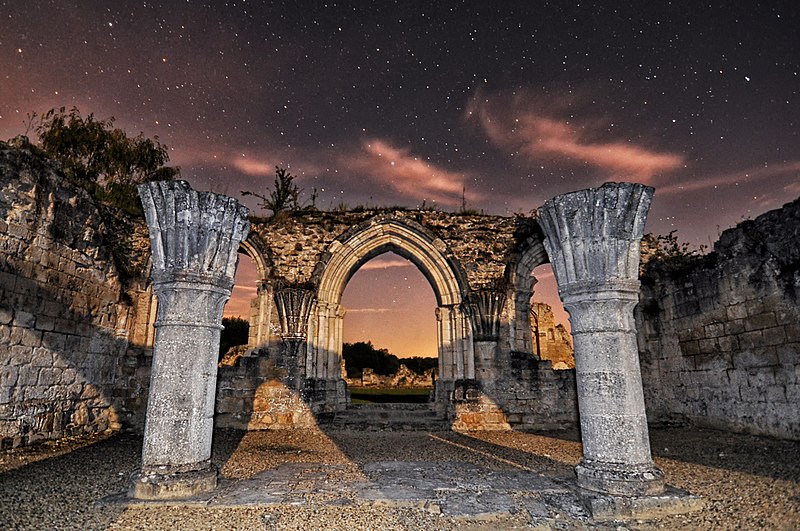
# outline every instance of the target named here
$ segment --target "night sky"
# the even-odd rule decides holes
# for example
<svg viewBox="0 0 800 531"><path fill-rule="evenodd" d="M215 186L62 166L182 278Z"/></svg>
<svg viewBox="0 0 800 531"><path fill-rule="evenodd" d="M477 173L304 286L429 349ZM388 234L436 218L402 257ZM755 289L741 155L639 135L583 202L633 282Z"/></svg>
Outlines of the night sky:
<svg viewBox="0 0 800 531"><path fill-rule="evenodd" d="M318 190L317 206L324 209L340 206L434 205L449 211L466 207L496 214L527 213L554 195L615 180L639 181L657 187L647 230L664 234L676 228L678 237L695 245L713 243L721 230L800 196L800 32L800 9L796 2L628 2L373 2L181 2L139 2L0 2L0 139L26 132L26 114L66 105L101 118L113 117L131 134L157 135L170 149L171 161L195 187L239 196L239 190L267 191L276 165L288 167L305 191ZM434 304L432 292L412 266L392 255L357 273L344 295L349 314L344 328L352 341L360 322L396 322L395 307L413 313ZM435 343L433 313L425 326L426 346ZM245 259L242 275L253 274ZM414 353L434 353L416 346Z"/></svg>

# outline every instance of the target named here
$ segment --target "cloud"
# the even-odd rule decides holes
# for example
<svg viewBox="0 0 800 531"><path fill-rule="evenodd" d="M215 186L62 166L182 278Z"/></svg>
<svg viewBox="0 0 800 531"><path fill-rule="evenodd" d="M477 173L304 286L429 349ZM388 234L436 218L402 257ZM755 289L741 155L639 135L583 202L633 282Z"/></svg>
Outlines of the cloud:
<svg viewBox="0 0 800 531"><path fill-rule="evenodd" d="M581 105L580 97L574 94L567 98L541 98L529 91L516 91L510 95L499 93L487 96L479 92L472 98L465 111L467 120L476 121L493 144L513 154L520 153L532 162L540 162L545 158L589 164L615 176L648 182L655 176L684 166L684 156L673 153L660 152L625 141L607 141L599 138L607 129L605 121L587 117L582 119L576 118L573 107ZM558 116L569 113L569 119Z"/></svg>
<svg viewBox="0 0 800 531"><path fill-rule="evenodd" d="M376 314L393 312L397 310L386 308L347 308L347 313L376 313Z"/></svg>
<svg viewBox="0 0 800 531"><path fill-rule="evenodd" d="M788 192L800 192L800 185L796 184L800 181L800 159L775 165L759 166L734 172L713 175L705 178L657 187L657 195L668 195L679 194L717 187L745 184L752 184L759 181L770 179L790 178L792 180L783 188Z"/></svg>
<svg viewBox="0 0 800 531"><path fill-rule="evenodd" d="M385 185L404 196L432 201L443 204L457 204L461 202L465 175L462 173L450 171L423 160L411 154L410 150L392 146L389 142L381 139L371 139L363 142L360 151L342 156L339 161L346 171L363 175L380 184ZM472 200L480 199L478 194L467 192L467 199Z"/></svg>
<svg viewBox="0 0 800 531"><path fill-rule="evenodd" d="M381 269L413 266L413 264L407 260L401 258L395 259L387 259L377 258L367 262L360 267L359 271L364 270L372 270Z"/></svg>

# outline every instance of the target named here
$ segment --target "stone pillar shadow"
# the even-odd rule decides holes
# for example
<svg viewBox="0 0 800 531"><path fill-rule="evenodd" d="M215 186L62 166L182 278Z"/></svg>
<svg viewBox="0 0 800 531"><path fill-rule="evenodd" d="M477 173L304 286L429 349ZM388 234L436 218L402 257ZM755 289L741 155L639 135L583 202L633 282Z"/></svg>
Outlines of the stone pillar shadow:
<svg viewBox="0 0 800 531"><path fill-rule="evenodd" d="M217 471L210 462L216 387L217 365L223 307L230 296L238 260L239 245L249 231L248 210L232 198L207 192L196 192L184 181L161 181L140 185L139 189L150 233L152 256L152 277L158 300L158 310L150 389L147 408L141 469L132 475L128 493L133 498L154 500L184 498L213 489L216 485Z"/></svg>

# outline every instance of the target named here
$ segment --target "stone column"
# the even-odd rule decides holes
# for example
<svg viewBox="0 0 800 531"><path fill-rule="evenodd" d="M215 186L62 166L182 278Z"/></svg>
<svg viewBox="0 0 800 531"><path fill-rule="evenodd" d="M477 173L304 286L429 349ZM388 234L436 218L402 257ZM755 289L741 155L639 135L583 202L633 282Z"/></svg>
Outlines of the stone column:
<svg viewBox="0 0 800 531"><path fill-rule="evenodd" d="M570 316L574 345L579 406L583 445L583 459L576 469L579 486L587 490L615 496L636 496L660 494L664 489L663 474L652 462L639 363L633 310L638 302L640 242L653 192L652 188L634 183L607 183L600 187L562 195L547 201L540 210L540 223L546 235L545 246L552 263L562 301Z"/></svg>
<svg viewBox="0 0 800 531"><path fill-rule="evenodd" d="M155 342L142 457L142 468L132 476L129 494L138 499L170 499L186 497L215 488L217 472L210 462L218 354L223 306L230 296L237 264L239 246L249 230L248 210L232 198L206 192L195 192L185 181L163 181L140 184L139 189L150 233L152 256L152 278L158 301Z"/></svg>

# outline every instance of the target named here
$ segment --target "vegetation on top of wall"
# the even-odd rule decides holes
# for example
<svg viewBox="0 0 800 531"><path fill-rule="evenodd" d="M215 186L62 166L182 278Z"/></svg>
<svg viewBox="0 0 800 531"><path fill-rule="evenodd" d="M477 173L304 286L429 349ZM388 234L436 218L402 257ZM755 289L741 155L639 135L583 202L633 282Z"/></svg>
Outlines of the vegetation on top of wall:
<svg viewBox="0 0 800 531"><path fill-rule="evenodd" d="M681 277L697 267L703 265L713 265L716 258L715 253L704 254L706 247L701 245L699 249L693 249L688 243L679 241L674 230L665 235L644 234L642 241L642 251L641 270L642 274L654 268L662 271L673 278Z"/></svg>
<svg viewBox="0 0 800 531"><path fill-rule="evenodd" d="M273 188L268 195L263 195L259 193L244 190L240 192L242 196L254 196L262 201L257 205L263 209L268 210L272 212L270 219L279 219L286 213L312 211L316 210L317 190L313 189L310 199L310 203L305 205L301 203L300 197L303 191L294 181L295 177L287 169L276 166Z"/></svg>
<svg viewBox="0 0 800 531"><path fill-rule="evenodd" d="M134 215L142 216L143 212L136 186L149 181L175 179L179 174L179 168L167 166L169 159L167 147L159 142L158 137L148 138L141 133L131 138L124 130L114 127L115 119L97 120L92 113L83 118L78 109L74 107L68 111L62 107L42 114L34 113L29 116L30 126L38 137L38 147L50 158L58 162L66 178L72 183L85 189L98 201Z"/></svg>

